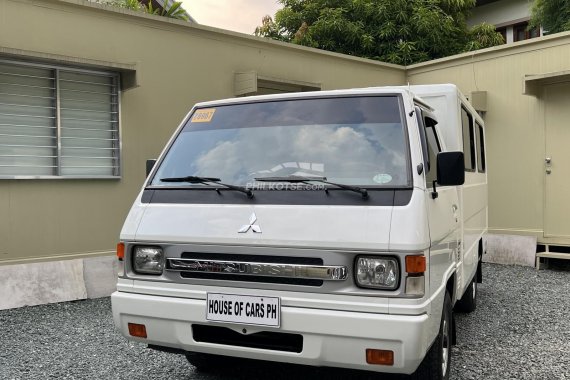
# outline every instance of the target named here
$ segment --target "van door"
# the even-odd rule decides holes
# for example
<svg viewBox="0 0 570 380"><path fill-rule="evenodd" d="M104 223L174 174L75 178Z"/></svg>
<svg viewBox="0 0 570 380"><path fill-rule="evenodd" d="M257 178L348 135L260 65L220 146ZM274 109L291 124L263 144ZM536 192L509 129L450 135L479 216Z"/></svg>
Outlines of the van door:
<svg viewBox="0 0 570 380"><path fill-rule="evenodd" d="M439 137L435 120L428 117L422 120L423 133L425 140L425 147L428 157L424 157L425 165L424 169L426 182L426 200L428 207L428 220L431 244L430 253L430 293L440 287L445 272L453 261L460 262L458 244L460 243L461 219L457 187L451 186L440 186L436 184L436 192L433 191L433 185L437 178L437 154L444 150L443 142ZM457 273L457 285L461 284L461 273Z"/></svg>

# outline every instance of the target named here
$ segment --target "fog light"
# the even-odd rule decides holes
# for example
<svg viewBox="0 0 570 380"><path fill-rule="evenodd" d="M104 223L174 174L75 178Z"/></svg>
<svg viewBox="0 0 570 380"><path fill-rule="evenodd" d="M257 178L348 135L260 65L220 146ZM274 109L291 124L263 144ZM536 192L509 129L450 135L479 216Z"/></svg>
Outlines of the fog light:
<svg viewBox="0 0 570 380"><path fill-rule="evenodd" d="M406 280L406 284L405 293L409 295L414 295L423 296L425 292L425 277L423 276L416 276L414 277L407 277Z"/></svg>
<svg viewBox="0 0 570 380"><path fill-rule="evenodd" d="M392 290L397 288L399 280L399 269L398 262L395 258L369 257L357 257L356 270L355 278L358 286L362 287L384 289Z"/></svg>
<svg viewBox="0 0 570 380"><path fill-rule="evenodd" d="M366 349L366 361L368 364L372 364L387 365L392 366L394 363L394 355L393 351L387 350L370 349Z"/></svg>
<svg viewBox="0 0 570 380"><path fill-rule="evenodd" d="M128 327L129 333L132 336L142 338L147 338L146 328L145 325L141 324L128 323Z"/></svg>
<svg viewBox="0 0 570 380"><path fill-rule="evenodd" d="M149 274L158 275L162 274L164 267L164 254L162 248L158 247L150 247L138 246L134 248L133 259L133 267L135 272L143 274Z"/></svg>

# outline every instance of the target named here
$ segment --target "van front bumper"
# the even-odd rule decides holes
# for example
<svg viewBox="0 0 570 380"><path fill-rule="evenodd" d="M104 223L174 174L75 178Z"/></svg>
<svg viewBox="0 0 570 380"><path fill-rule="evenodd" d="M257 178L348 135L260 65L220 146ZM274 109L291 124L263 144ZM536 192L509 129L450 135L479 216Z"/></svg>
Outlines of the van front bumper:
<svg viewBox="0 0 570 380"><path fill-rule="evenodd" d="M205 319L206 300L147 295L117 291L111 296L114 322L124 336L130 339L151 345L187 351L316 366L339 367L379 372L411 374L417 369L429 347L429 318L427 314L413 316L341 311L281 306L281 327L275 328L223 323L213 323ZM299 334L303 336L302 349L300 353L199 342L193 340L192 324L226 327L236 331L241 331L245 328L250 333L265 331ZM366 349L390 350L394 352L394 362L392 366L366 364ZM128 323L145 324L147 339L136 338L129 335Z"/></svg>

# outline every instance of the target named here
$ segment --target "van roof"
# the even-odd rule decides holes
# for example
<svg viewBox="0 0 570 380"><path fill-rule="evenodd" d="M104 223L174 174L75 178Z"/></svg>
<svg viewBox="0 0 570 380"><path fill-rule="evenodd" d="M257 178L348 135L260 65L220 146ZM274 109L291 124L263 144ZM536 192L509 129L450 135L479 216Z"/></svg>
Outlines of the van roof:
<svg viewBox="0 0 570 380"><path fill-rule="evenodd" d="M224 99L198 103L195 107L207 107L242 103L295 99L301 99L333 96L354 95L367 95L390 94L411 94L412 97L417 98L415 94L414 88L422 89L424 91L431 92L430 89L434 92L457 92L457 86L450 84L443 85L402 86L389 86L361 88L347 89L290 93L252 96L246 97ZM427 108L430 105L420 100Z"/></svg>

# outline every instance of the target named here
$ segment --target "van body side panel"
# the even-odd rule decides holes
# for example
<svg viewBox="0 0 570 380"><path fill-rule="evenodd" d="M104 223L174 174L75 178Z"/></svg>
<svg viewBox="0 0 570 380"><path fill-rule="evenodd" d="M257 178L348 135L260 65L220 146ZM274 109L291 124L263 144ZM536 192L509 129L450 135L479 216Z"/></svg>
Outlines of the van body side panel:
<svg viewBox="0 0 570 380"><path fill-rule="evenodd" d="M483 174L478 173L474 174L466 175L466 181L471 182L463 187L462 194L464 216L463 251L464 278L465 280L464 287L468 286L477 268L478 260L478 244L486 230L487 224L487 186L482 180Z"/></svg>
<svg viewBox="0 0 570 380"><path fill-rule="evenodd" d="M429 296L433 297L432 308L432 329L438 330L446 288L447 279L451 276L457 265L457 246L461 235L460 212L458 198L458 190L454 187L440 187L436 188L438 193L437 198L433 199L431 190L426 190L424 194L424 198L426 202L430 235L431 241L429 259Z"/></svg>
<svg viewBox="0 0 570 380"><path fill-rule="evenodd" d="M461 255L463 263L461 267L462 275L461 281L458 285L459 292L458 297L462 296L467 288L472 282L477 270L479 254L478 249L479 242L487 231L487 211L488 207L487 188L487 179L486 172L480 172L482 163L477 153L479 148L476 134L479 133L477 123L483 128L484 124L482 119L468 101L461 93L457 92L457 95L460 106L467 110L472 119L472 123L471 127L474 134L474 143L472 148L475 153L475 168L471 171L466 171L465 176L465 184L460 188L461 204L463 215L462 221L463 225L463 240L461 246ZM464 138L460 139L464 152L468 150L464 146Z"/></svg>
<svg viewBox="0 0 570 380"><path fill-rule="evenodd" d="M457 236L458 251L455 259L457 263L456 283L457 299L461 298L476 272L478 256L478 243L487 232L488 227L487 216L488 210L487 187L487 176L485 172L479 172L480 162L476 153L476 166L474 171L466 171L464 185L457 188L457 201L460 230ZM444 143L446 151L465 151L462 126L461 111L463 106L474 120L484 129L484 122L467 100L458 90L455 85L436 85L412 86L412 90L434 109L434 113L438 119L437 130ZM433 242L433 234L432 225L430 224ZM474 129L474 134L478 133L477 129ZM472 128L477 128L474 123Z"/></svg>

